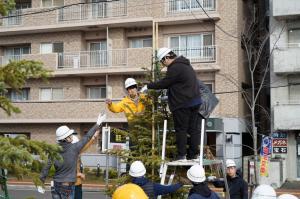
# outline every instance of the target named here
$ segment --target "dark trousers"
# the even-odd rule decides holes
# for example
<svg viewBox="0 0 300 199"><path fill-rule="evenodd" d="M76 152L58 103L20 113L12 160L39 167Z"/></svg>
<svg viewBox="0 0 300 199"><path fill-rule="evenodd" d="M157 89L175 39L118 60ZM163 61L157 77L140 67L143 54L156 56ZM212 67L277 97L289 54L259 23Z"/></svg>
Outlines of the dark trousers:
<svg viewBox="0 0 300 199"><path fill-rule="evenodd" d="M198 112L199 108L199 105L191 107L178 109L172 112L173 115L174 125L176 133L176 140L177 150L178 156L183 156L187 155L188 158L194 158L199 152L200 139L201 131L201 121L202 117L201 116ZM187 143L187 135L191 136L190 137L189 143ZM188 153L187 152L186 145L189 144Z"/></svg>
<svg viewBox="0 0 300 199"><path fill-rule="evenodd" d="M82 184L78 185L77 186L76 184L75 189L74 199L82 199Z"/></svg>
<svg viewBox="0 0 300 199"><path fill-rule="evenodd" d="M52 199L72 199L74 192L74 185L67 186L63 185L62 184L58 182L54 182L54 186L52 188L51 186L51 191Z"/></svg>

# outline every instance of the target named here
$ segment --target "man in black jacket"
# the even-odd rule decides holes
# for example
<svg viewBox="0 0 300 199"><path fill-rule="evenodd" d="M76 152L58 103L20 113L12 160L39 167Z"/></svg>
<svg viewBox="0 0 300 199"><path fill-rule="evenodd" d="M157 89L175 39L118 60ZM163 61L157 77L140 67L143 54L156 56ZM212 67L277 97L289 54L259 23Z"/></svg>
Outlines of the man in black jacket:
<svg viewBox="0 0 300 199"><path fill-rule="evenodd" d="M228 159L226 162L227 172L227 179L230 197L230 199L248 199L248 184L244 181L242 177L237 174L236 165L234 161L235 160ZM213 183L215 187L222 187L224 188L224 192L226 191L224 181L216 180L212 182Z"/></svg>
<svg viewBox="0 0 300 199"><path fill-rule="evenodd" d="M168 89L168 102L171 113L172 112L176 134L177 153L177 160L186 160L186 154L188 159L193 159L197 158L198 150L200 142L200 130L201 118L198 112L201 102L199 86L195 72L191 65L189 60L182 56L177 57L177 55L168 48L160 48L158 51L157 56L162 65L167 66L167 72L164 78L156 82L150 83L143 87L141 91L142 92L148 89ZM188 151L186 150L187 140L187 135L190 134L190 139Z"/></svg>

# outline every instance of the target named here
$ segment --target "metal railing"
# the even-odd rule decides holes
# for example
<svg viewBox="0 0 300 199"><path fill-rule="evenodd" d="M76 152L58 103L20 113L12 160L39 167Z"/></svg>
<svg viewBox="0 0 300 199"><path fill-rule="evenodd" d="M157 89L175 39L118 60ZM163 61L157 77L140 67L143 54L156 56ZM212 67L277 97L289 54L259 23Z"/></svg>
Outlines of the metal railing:
<svg viewBox="0 0 300 199"><path fill-rule="evenodd" d="M212 62L216 61L216 46L202 46L202 47L184 48L172 48L175 54L180 55L182 55L186 57L192 62Z"/></svg>
<svg viewBox="0 0 300 199"><path fill-rule="evenodd" d="M200 6L201 5L205 11L215 11L216 9L216 0L168 0L167 9L167 13L177 13L191 11L202 11L202 9ZM199 4L200 2L200 5Z"/></svg>
<svg viewBox="0 0 300 199"><path fill-rule="evenodd" d="M62 8L58 10L58 22L71 21L76 21L89 20L101 18L115 17L128 15L127 14L127 0L119 0L121 1L103 2L93 3L74 5L67 7Z"/></svg>
<svg viewBox="0 0 300 199"><path fill-rule="evenodd" d="M7 17L4 17L2 21L2 26L6 26L4 27L10 26L21 25L22 23L22 18L21 13L22 15L22 10L12 10L14 11L10 11Z"/></svg>
<svg viewBox="0 0 300 199"><path fill-rule="evenodd" d="M68 68L83 68L98 67L119 66L123 66L127 64L127 53L126 49L122 49L120 50L110 50L88 51L59 53L58 56L58 67L59 69Z"/></svg>

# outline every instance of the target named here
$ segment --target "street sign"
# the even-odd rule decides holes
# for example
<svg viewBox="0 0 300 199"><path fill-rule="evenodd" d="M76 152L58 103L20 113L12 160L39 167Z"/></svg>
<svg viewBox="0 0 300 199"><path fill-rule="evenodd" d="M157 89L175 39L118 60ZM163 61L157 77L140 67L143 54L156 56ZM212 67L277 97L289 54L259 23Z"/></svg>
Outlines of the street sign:
<svg viewBox="0 0 300 199"><path fill-rule="evenodd" d="M273 147L273 153L285 153L286 155L287 151L287 147Z"/></svg>
<svg viewBox="0 0 300 199"><path fill-rule="evenodd" d="M287 152L287 148L288 144L287 139L287 133L283 132L274 132L272 135L272 141L273 153L278 154L276 153L281 153L286 154Z"/></svg>

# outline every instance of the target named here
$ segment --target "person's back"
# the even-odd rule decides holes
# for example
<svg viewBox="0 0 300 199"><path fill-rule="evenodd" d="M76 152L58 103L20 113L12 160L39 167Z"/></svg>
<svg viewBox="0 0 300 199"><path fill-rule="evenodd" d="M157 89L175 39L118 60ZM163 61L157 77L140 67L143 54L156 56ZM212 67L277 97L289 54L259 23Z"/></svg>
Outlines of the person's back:
<svg viewBox="0 0 300 199"><path fill-rule="evenodd" d="M206 177L205 176L205 172L203 167L199 165L193 165L187 172L187 176L193 185L194 186L190 189L188 199L219 199L218 195L210 189L205 181Z"/></svg>

